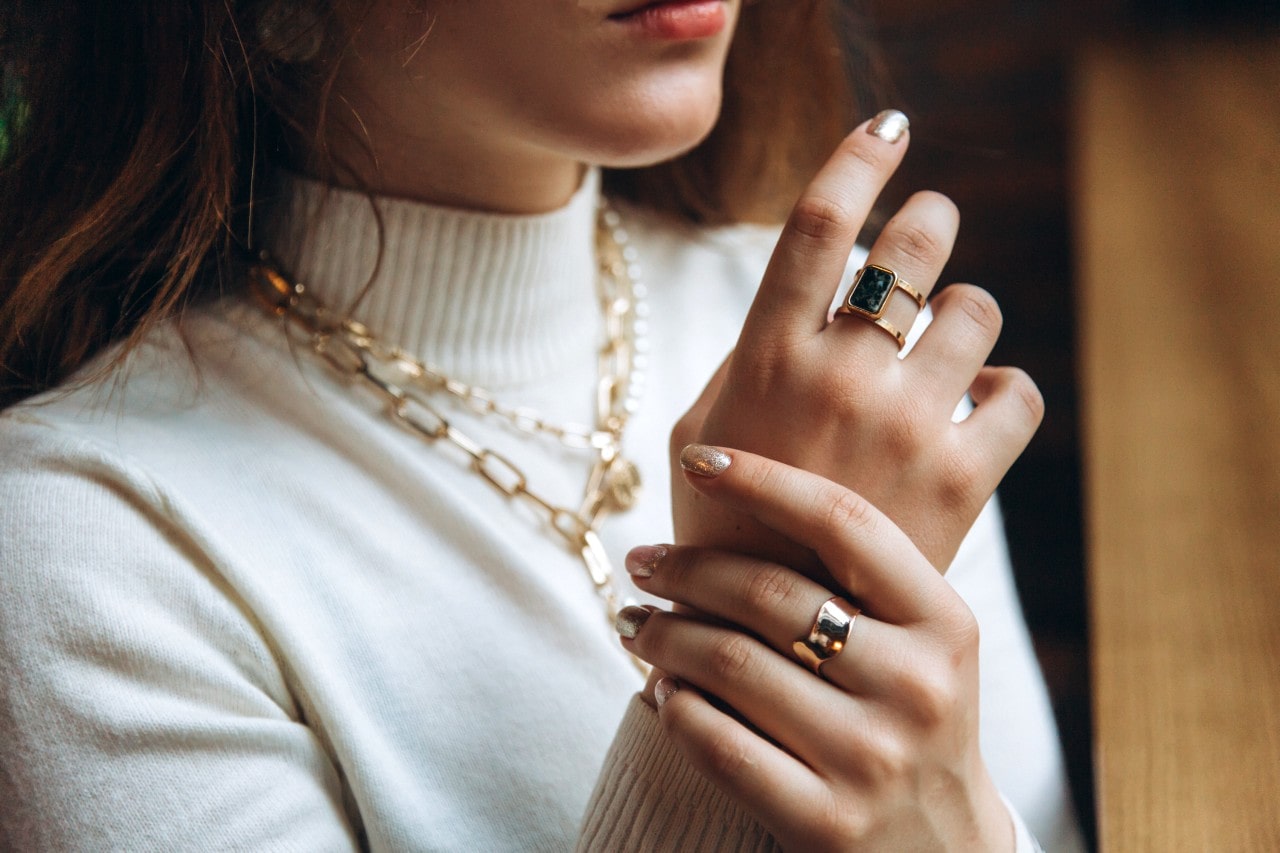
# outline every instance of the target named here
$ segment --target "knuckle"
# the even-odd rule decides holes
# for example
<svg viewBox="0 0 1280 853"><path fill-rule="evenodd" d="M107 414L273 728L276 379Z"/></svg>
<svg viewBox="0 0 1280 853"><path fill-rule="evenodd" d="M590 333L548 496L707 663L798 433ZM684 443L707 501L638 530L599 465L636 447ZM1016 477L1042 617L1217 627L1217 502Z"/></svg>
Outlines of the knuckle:
<svg viewBox="0 0 1280 853"><path fill-rule="evenodd" d="M861 849L873 837L875 824L867 810L858 802L852 804L846 799L832 800L830 807L824 808L820 821L821 828L813 840L813 850L825 853L829 851L847 851L851 849Z"/></svg>
<svg viewBox="0 0 1280 853"><path fill-rule="evenodd" d="M855 493L841 488L834 496L829 503L826 516L826 528L837 530L858 530L866 528L874 523L875 512L870 503Z"/></svg>
<svg viewBox="0 0 1280 853"><path fill-rule="evenodd" d="M997 302L991 294L981 288L971 285L958 285L948 289L953 292L951 298L956 301L957 306L984 336L993 339L999 335L1003 324L1002 313Z"/></svg>
<svg viewBox="0 0 1280 853"><path fill-rule="evenodd" d="M843 143L837 148L833 156L843 162L847 161L849 167L864 175L868 172L875 175L883 174L886 170L888 162L883 153L884 149L879 146L871 144L860 135L854 134L847 137Z"/></svg>
<svg viewBox="0 0 1280 853"><path fill-rule="evenodd" d="M944 456L939 469L938 482L938 499L943 506L952 509L967 509L976 501L982 499L987 480L983 459L976 453L969 449L959 449Z"/></svg>
<svg viewBox="0 0 1280 853"><path fill-rule="evenodd" d="M775 463L765 460L760 460L752 464L739 466L739 475L743 485L743 489L747 494L754 495L769 494L778 488L777 481L780 476L780 472Z"/></svg>
<svg viewBox="0 0 1280 853"><path fill-rule="evenodd" d="M880 238L887 242L889 247L894 253L913 260L927 267L939 266L944 263L949 255L949 246L947 240L925 225L911 221L895 221L891 220Z"/></svg>
<svg viewBox="0 0 1280 853"><path fill-rule="evenodd" d="M798 575L780 566L773 566L756 571L748 581L745 595L747 606L757 612L766 613L774 613L794 596L798 585Z"/></svg>
<svg viewBox="0 0 1280 853"><path fill-rule="evenodd" d="M882 786L888 786L908 776L911 772L913 752L908 738L895 732L885 732L874 740L865 755L866 767L869 776L877 781Z"/></svg>
<svg viewBox="0 0 1280 853"><path fill-rule="evenodd" d="M1037 426L1043 418L1045 411L1045 404L1044 399L1036 383L1026 372L1018 368L1006 368L1009 391L1021 405L1025 412L1030 423Z"/></svg>
<svg viewBox="0 0 1280 853"><path fill-rule="evenodd" d="M937 728L953 718L960 701L960 692L955 673L951 667L939 664L921 667L913 674L910 688L911 706L915 719L927 729Z"/></svg>
<svg viewBox="0 0 1280 853"><path fill-rule="evenodd" d="M710 768L713 777L726 778L739 777L751 768L753 761L743 743L730 732L720 732L709 742L706 753Z"/></svg>
<svg viewBox="0 0 1280 853"><path fill-rule="evenodd" d="M724 682L741 680L750 669L753 656L752 642L744 635L732 632L716 640L710 651L709 663L716 676Z"/></svg>
<svg viewBox="0 0 1280 853"><path fill-rule="evenodd" d="M858 227L855 216L844 204L827 197L815 195L806 195L797 202L791 214L790 227L800 235L811 240L821 242L839 240Z"/></svg>
<svg viewBox="0 0 1280 853"><path fill-rule="evenodd" d="M948 611L945 626L947 640L953 652L953 661L967 660L976 654L980 643L980 625L972 611L961 602L957 602L957 606Z"/></svg>

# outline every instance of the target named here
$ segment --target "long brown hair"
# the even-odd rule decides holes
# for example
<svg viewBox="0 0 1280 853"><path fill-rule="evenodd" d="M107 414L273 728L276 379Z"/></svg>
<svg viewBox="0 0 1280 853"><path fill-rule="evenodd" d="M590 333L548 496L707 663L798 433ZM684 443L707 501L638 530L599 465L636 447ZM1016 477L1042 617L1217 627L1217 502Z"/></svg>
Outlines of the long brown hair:
<svg viewBox="0 0 1280 853"><path fill-rule="evenodd" d="M94 375L118 365L149 329L196 298L240 286L246 261L256 188L266 185L269 171L321 137L320 124L344 45L329 16L318 17L323 47L305 62L281 61L290 51L264 37L263 15L278 14L280 0L133 0L129 3L77 0L61 3L55 16L41 0L10 0L0 11L0 58L5 76L0 110L0 208L0 408L62 382L111 341L126 342ZM745 8L728 62L723 115L705 143L677 160L647 168L606 174L608 190L695 223L779 220L803 183L847 129L856 108L836 20L838 0L765 0ZM325 0L300 0L320 9Z"/></svg>

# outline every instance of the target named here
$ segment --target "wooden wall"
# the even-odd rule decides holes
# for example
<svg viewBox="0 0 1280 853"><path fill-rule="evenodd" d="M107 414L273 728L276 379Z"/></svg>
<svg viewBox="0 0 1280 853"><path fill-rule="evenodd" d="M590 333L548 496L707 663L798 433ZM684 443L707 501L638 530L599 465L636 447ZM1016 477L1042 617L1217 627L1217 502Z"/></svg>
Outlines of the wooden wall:
<svg viewBox="0 0 1280 853"><path fill-rule="evenodd" d="M916 189L936 189L954 198L962 212L961 235L943 281L970 281L990 289L1004 310L1007 325L992 362L1021 365L1037 380L1046 398L1047 414L1042 430L1000 487L1012 554L1024 606L1054 698L1074 791L1090 838L1094 838L1091 706L1078 415L1075 242L1072 232L1071 153L1076 140L1071 113L1078 61L1094 43L1105 42L1131 49L1153 36L1181 29L1197 40L1220 28L1241 33L1280 27L1280 2L1273 0L944 0L850 0L860 8L851 21L853 40L870 42L879 57L862 68L887 72L874 106L903 108L912 119L913 148L887 196L890 209Z"/></svg>

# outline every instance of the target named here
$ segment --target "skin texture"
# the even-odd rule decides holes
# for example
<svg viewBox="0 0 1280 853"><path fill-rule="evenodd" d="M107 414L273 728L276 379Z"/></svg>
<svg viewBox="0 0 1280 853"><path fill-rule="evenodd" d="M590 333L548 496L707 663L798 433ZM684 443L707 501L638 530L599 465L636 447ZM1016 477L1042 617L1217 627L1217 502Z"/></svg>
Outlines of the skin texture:
<svg viewBox="0 0 1280 853"><path fill-rule="evenodd" d="M1008 849L1012 840L1009 820L977 749L977 628L967 608L940 576L980 509L1040 421L1040 399L1032 383L1018 371L982 367L1000 329L999 311L979 289L955 285L933 301L936 321L907 359L898 361L893 339L863 319L826 317L859 227L908 145L876 138L864 126L852 132L800 201L782 236L735 352L673 432L673 456L691 440L730 448L731 464L715 476L676 475L672 499L678 542L639 584L684 606L683 613L629 614L627 647L665 672L660 713L665 730L708 778L738 800L792 850ZM350 161L367 163L366 183L384 193L477 210L528 213L560 207L578 186L585 164L637 165L675 156L703 139L716 118L730 30L699 43L637 39L608 17L635 4L620 0L442 0L423 12L400 0L379 0L355 25L354 56L343 67L330 144ZM949 200L922 193L909 200L872 249L872 261L891 268L928 294L954 241L959 218ZM852 639L861 652L828 665L829 683L797 664L788 648L834 591L863 605ZM964 425L951 424L950 413L968 389L979 406ZM900 329L909 327L914 305L898 294L888 316Z"/></svg>
<svg viewBox="0 0 1280 853"><path fill-rule="evenodd" d="M853 131L803 194L784 230L735 351L672 434L673 460L687 441L753 449L797 468L754 460L733 476L680 473L672 478L677 543L716 549L700 560L675 547L669 561L704 566L702 571L680 571L681 584L664 585L661 559L636 583L678 603L677 613L648 620L628 646L656 667L645 698L668 697L659 711L664 726L704 774L740 798L785 845L797 849L1004 849L1013 841L1007 815L977 751L977 627L966 606L940 578L982 506L1040 423L1043 401L1022 371L982 366L1000 330L1000 314L989 294L957 284L933 300L934 322L904 360L890 336L859 317L826 317L853 242L876 196L905 154L907 136L893 143L874 136L871 122ZM895 270L928 295L954 243L959 217L945 197L923 192L909 199L870 250L869 261ZM846 689L840 697L796 663L789 644L805 634L820 604L834 594L847 595L864 609L849 641L859 652L826 665L831 683ZM782 772L775 743L783 746L821 781L806 792L802 772ZM784 521L775 513L785 494L809 507L808 521ZM907 296L894 295L895 325L905 329L914 308ZM967 389L978 406L963 423L952 424L951 415ZM731 620L748 633L705 624L695 613ZM823 475L797 490L791 480L799 468ZM683 685L708 691L728 703L725 713ZM893 548L868 548L870 537L897 542ZM712 490L733 481L733 501ZM753 693L763 683L772 701ZM777 715L780 700L793 714ZM847 730L832 721L858 721Z"/></svg>
<svg viewBox="0 0 1280 853"><path fill-rule="evenodd" d="M628 649L680 677L659 682L660 714L665 730L706 777L743 803L790 850L1002 850L1013 845L1010 822L978 751L977 628L966 606L900 529L864 499L826 479L743 451L728 451L732 464L715 476L686 474L687 484L708 500L745 514L815 551L843 588L870 610L854 619L849 642L857 652L837 656L824 665L824 681L795 663L789 648L832 592L789 568L726 552L673 545L636 580L642 588L743 626L747 634L701 618L661 611L649 613L623 642ZM706 701L703 690L727 702L734 715Z"/></svg>
<svg viewBox="0 0 1280 853"><path fill-rule="evenodd" d="M859 492L899 524L940 571L945 571L970 526L1008 468L1025 447L1042 417L1042 401L1033 383L1019 369L984 367L1002 323L998 307L988 293L970 285L952 285L931 301L934 321L907 358L898 360L895 340L865 319L850 316L826 317L857 235L878 194L905 154L909 136L890 143L868 132L872 120L850 134L800 198L784 230L734 353L672 434L673 455L692 441L750 450L823 475ZM893 269L928 297L949 255L960 223L954 204L935 192L912 195L870 248L868 262ZM748 549L824 576L814 556L752 522L707 505L676 476L674 490L678 541ZM915 302L900 292L891 295L889 318L901 329L908 329L915 314ZM951 415L967 391L979 406L964 423L952 424Z"/></svg>
<svg viewBox="0 0 1280 853"><path fill-rule="evenodd" d="M634 166L667 160L695 146L711 129L719 113L723 69L739 4L734 0L725 3L728 25L714 38L673 42L641 37L608 16L636 5L633 0L442 0L419 10L405 0L379 0L364 14L346 10L355 33L352 56L345 62L337 87L339 105L330 144L349 161L367 164L364 179L380 192L458 207L512 213L544 212L564 205L579 184L583 165ZM371 146L376 162L370 165L361 144Z"/></svg>

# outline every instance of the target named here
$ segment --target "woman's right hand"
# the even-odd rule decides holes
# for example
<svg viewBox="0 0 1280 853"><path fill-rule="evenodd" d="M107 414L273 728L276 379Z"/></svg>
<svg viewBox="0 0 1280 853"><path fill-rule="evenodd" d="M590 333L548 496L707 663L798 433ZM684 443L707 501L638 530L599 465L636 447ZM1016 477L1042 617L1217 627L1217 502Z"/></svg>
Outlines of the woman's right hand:
<svg viewBox="0 0 1280 853"><path fill-rule="evenodd" d="M821 475L859 493L900 526L939 570L944 572L980 510L1037 428L1044 408L1035 384L1020 369L983 367L1001 328L1001 313L990 295L975 286L953 284L932 300L933 321L904 359L893 337L864 317L827 314L856 238L881 189L902 159L908 141L900 114L889 113L865 123L848 136L801 196L784 228L734 352L672 433L672 465L684 445L698 443L741 448ZM949 256L959 224L951 201L936 193L917 193L892 218L869 251L868 263L892 269L927 296ZM750 553L823 574L811 556L757 522L702 500L677 474L672 479L677 542ZM905 332L916 316L916 302L896 287L890 294L886 319ZM951 418L967 391L977 407L961 424Z"/></svg>
<svg viewBox="0 0 1280 853"><path fill-rule="evenodd" d="M729 506L815 551L835 581L827 587L772 561L699 547L638 548L628 554L627 567L640 588L712 618L641 607L624 608L617 623L626 648L667 674L652 692L664 731L700 774L753 815L789 851L1003 850L1014 847L1012 823L982 756L979 741L978 624L964 601L899 529L859 495L826 479L746 452L693 445L683 480L712 504ZM823 643L797 643L825 612ZM760 840L748 834L733 839L754 850ZM847 594L865 611L831 600Z"/></svg>

